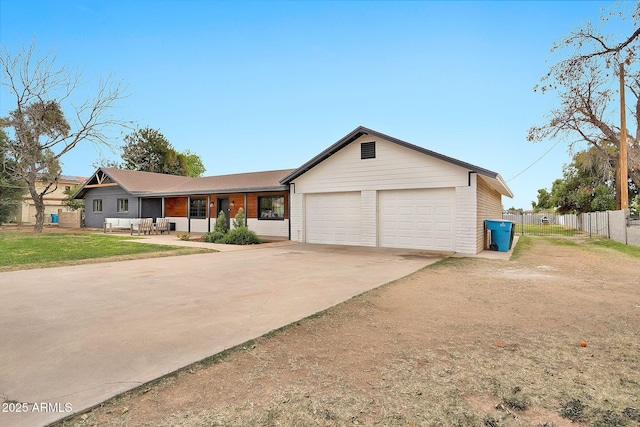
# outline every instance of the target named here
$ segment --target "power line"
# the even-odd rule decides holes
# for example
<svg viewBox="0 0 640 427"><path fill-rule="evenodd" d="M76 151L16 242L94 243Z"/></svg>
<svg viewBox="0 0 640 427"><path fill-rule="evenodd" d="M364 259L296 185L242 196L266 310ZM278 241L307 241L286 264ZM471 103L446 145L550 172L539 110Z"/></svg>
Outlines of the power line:
<svg viewBox="0 0 640 427"><path fill-rule="evenodd" d="M505 182L509 182L511 181L525 172L532 167L543 158L554 148L563 140L559 140L554 144L541 156L523 170Z"/></svg>

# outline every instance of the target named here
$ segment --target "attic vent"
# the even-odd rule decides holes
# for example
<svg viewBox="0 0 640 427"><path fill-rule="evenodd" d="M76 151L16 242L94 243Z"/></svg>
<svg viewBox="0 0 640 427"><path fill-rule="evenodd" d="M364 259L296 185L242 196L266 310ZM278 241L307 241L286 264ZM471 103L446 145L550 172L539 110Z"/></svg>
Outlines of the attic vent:
<svg viewBox="0 0 640 427"><path fill-rule="evenodd" d="M376 151L375 142L367 142L365 143L361 143L361 159L372 159L376 158Z"/></svg>

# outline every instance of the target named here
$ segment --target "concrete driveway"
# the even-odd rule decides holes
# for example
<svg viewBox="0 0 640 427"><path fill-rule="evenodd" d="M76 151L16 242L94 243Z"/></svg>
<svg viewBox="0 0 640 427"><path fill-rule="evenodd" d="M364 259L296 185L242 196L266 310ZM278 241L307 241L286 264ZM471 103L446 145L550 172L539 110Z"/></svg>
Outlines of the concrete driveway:
<svg viewBox="0 0 640 427"><path fill-rule="evenodd" d="M445 256L413 251L298 244L258 249L0 273L0 402L0 426L30 426L45 425L93 406L113 396L270 331L342 302L353 296L409 274Z"/></svg>

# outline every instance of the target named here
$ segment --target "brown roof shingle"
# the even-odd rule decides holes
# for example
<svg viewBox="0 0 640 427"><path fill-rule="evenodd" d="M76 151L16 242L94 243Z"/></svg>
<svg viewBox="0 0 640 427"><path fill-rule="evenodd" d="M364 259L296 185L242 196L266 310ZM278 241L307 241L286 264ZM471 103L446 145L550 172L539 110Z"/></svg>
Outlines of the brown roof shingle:
<svg viewBox="0 0 640 427"><path fill-rule="evenodd" d="M129 193L140 196L155 196L241 192L279 190L288 188L278 182L284 177L294 171L294 169L276 170L194 178L181 176L108 168L100 169Z"/></svg>

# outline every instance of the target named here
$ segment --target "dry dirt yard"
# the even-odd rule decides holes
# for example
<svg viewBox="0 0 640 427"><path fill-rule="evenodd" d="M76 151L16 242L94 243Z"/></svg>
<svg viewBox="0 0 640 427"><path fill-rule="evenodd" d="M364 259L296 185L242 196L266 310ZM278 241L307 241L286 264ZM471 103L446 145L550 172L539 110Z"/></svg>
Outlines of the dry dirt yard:
<svg viewBox="0 0 640 427"><path fill-rule="evenodd" d="M522 238L512 261L463 258L451 258L306 319L110 401L90 412L64 422L64 426L337 426L360 425L401 426L640 426L640 252L632 256L577 239Z"/></svg>

